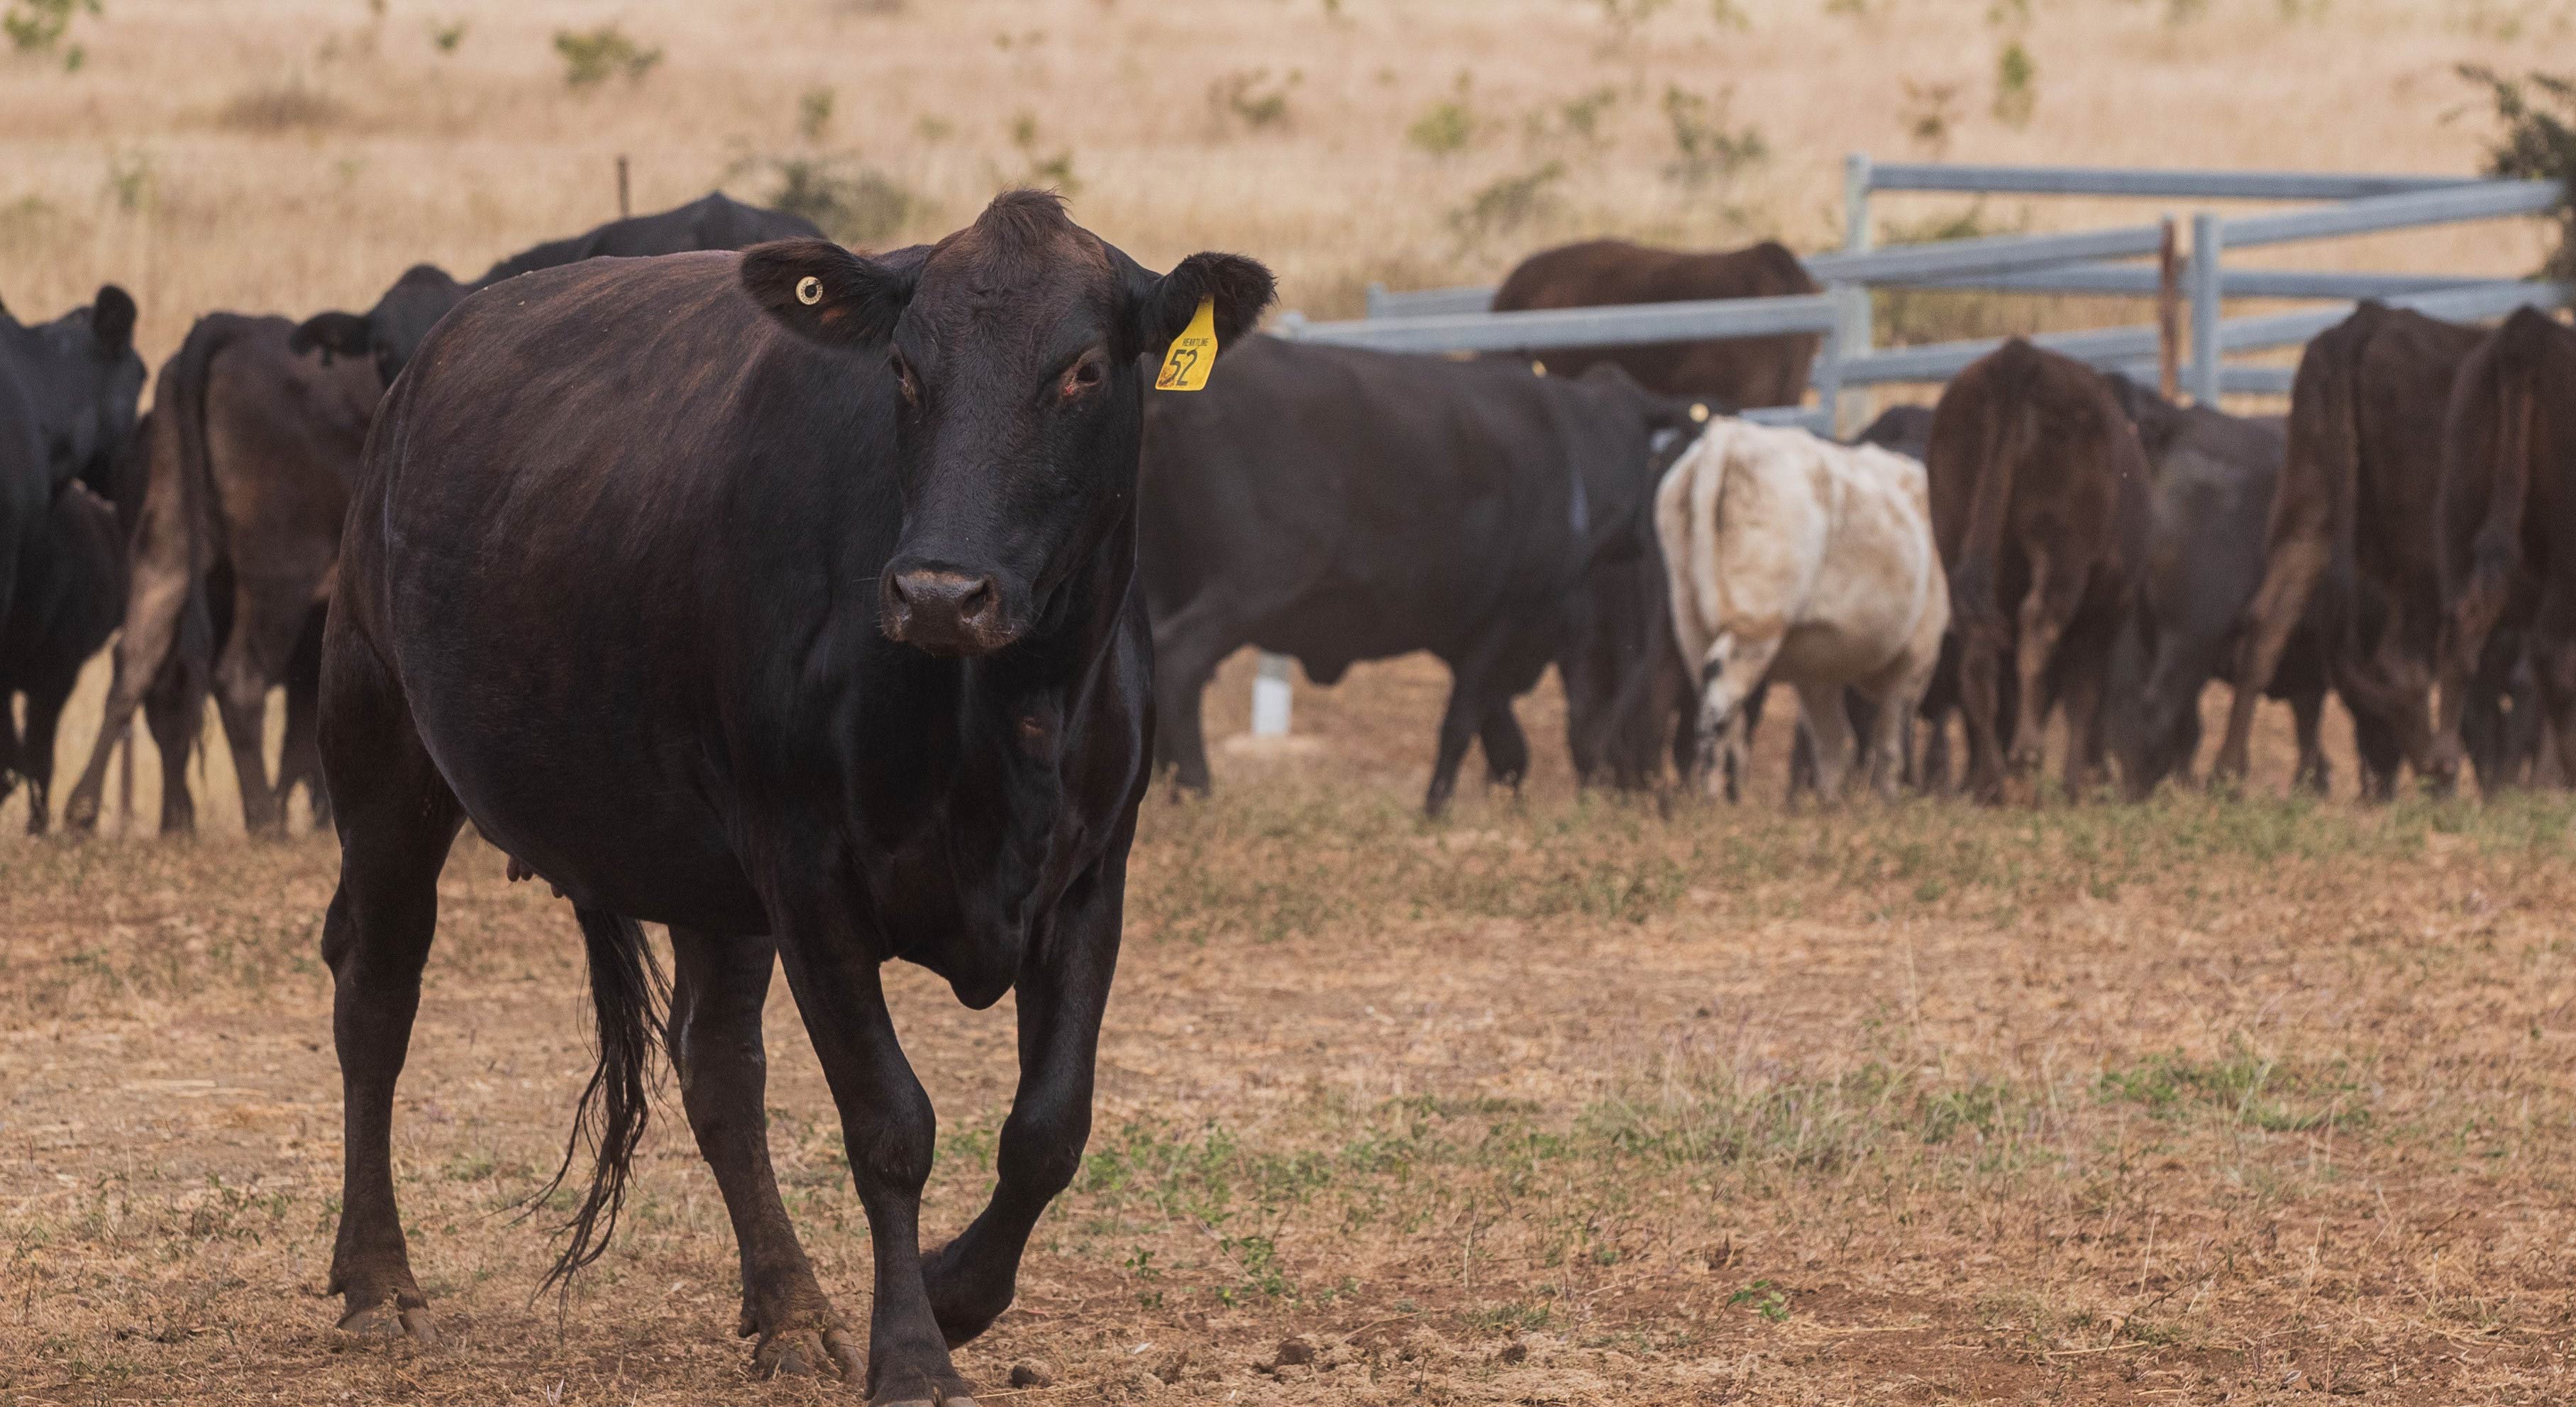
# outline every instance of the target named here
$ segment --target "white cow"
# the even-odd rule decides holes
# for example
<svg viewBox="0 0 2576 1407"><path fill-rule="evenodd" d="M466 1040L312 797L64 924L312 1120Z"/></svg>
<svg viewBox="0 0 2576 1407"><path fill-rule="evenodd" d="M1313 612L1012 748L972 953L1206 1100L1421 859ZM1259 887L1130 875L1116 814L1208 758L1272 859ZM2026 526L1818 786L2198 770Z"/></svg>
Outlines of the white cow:
<svg viewBox="0 0 2576 1407"><path fill-rule="evenodd" d="M1744 735L1740 704L1768 678L1794 686L1815 745L1819 789L1828 802L1838 797L1850 764L1851 731L1840 698L1848 685L1880 704L1871 758L1873 781L1889 796L1896 791L1907 729L1934 670L1950 613L1947 586L1930 525L1926 471L1920 462L1876 446L1846 446L1803 432L1720 418L1667 472L1656 495L1656 525L1667 568L1678 645L1702 681L1697 730L1701 766L1713 795L1721 786L1718 750L1740 772Z"/></svg>

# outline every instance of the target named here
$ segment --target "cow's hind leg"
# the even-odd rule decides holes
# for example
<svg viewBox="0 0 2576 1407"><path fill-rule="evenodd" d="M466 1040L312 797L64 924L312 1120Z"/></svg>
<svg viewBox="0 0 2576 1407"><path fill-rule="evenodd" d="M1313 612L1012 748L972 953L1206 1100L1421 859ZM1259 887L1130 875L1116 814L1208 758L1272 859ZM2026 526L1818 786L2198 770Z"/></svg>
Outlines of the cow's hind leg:
<svg viewBox="0 0 2576 1407"><path fill-rule="evenodd" d="M1780 637L1741 638L1729 631L1716 636L1702 665L1696 737L1699 763L1713 796L1723 785L1731 801L1738 793L1732 777L1745 764L1741 725L1742 704L1762 683L1781 645Z"/></svg>
<svg viewBox="0 0 2576 1407"><path fill-rule="evenodd" d="M282 798L273 785L264 759L267 692L283 675L310 608L311 584L292 580L263 579L244 574L238 578L234 626L215 665L214 689L235 766L246 829L254 836L284 834Z"/></svg>
<svg viewBox="0 0 2576 1407"><path fill-rule="evenodd" d="M1496 700L1487 710L1479 726L1478 739L1485 757L1489 785L1505 786L1517 791L1527 776L1531 755L1526 736L1514 716L1511 700L1507 697Z"/></svg>
<svg viewBox="0 0 2576 1407"><path fill-rule="evenodd" d="M688 1121L723 1195L739 1246L742 1298L737 1333L757 1337L753 1367L761 1377L834 1371L855 1382L864 1375L864 1351L821 1289L781 1201L767 1145L765 1057L762 1016L775 962L775 945L766 938L721 939L674 927L671 931L674 966L671 1040Z"/></svg>
<svg viewBox="0 0 2576 1407"><path fill-rule="evenodd" d="M49 822L50 791L55 765L58 723L65 705L77 682L77 668L37 682L27 690L24 727L16 767L28 786L29 810L27 828L30 834L43 834Z"/></svg>
<svg viewBox="0 0 2576 1407"><path fill-rule="evenodd" d="M942 1333L951 1345L964 1344L983 1332L1011 1303L1022 1253L1042 1211L1077 1175L1089 1131L1098 1034L1111 983L1122 919L1124 867L1132 819L1098 869L1076 881L1060 909L1047 957L1020 980L1017 993L1020 1079L1000 1140L997 1184L990 1204L963 1233L928 1260L923 1268L927 1290Z"/></svg>
<svg viewBox="0 0 2576 1407"><path fill-rule="evenodd" d="M1453 683L1440 726L1434 768L1424 803L1426 815L1442 815L1455 791L1456 778L1467 749L1489 726L1490 715L1497 709L1508 710L1513 697L1533 686L1551 659L1553 642L1547 632L1522 628L1495 627L1451 663ZM1525 773L1529 751L1516 722L1510 725L1521 768Z"/></svg>
<svg viewBox="0 0 2576 1407"><path fill-rule="evenodd" d="M111 756L127 734L133 714L155 682L179 637L194 583L183 574L148 573L137 570L126 615L112 655L112 677L93 750L65 805L64 824L75 832L95 829Z"/></svg>
<svg viewBox="0 0 2576 1407"><path fill-rule="evenodd" d="M1845 707L1843 686L1838 683L1799 685L1800 723L1811 740L1815 787L1820 804L1830 807L1839 803L1852 759L1854 733Z"/></svg>
<svg viewBox="0 0 2576 1407"><path fill-rule="evenodd" d="M323 728L324 765L340 800L341 876L324 924L323 955L334 977L333 1033L344 1086L344 1188L327 1292L345 1296L341 1327L358 1330L400 1329L422 1340L434 1338L422 1293L413 1274L395 1200L390 1151L391 1116L436 921L436 882L461 818L456 800L425 751L400 691L362 640L335 641Z"/></svg>
<svg viewBox="0 0 2576 1407"><path fill-rule="evenodd" d="M2303 786L2316 796L2325 797L2331 794L2331 767L2320 741L2325 690L2321 687L2302 689L2290 696L2298 756L2293 782L2294 790Z"/></svg>
<svg viewBox="0 0 2576 1407"><path fill-rule="evenodd" d="M202 730L207 693L203 670L175 656L166 663L143 698L143 713L160 759L162 774L160 833L165 836L192 835L195 828L195 814L187 767Z"/></svg>

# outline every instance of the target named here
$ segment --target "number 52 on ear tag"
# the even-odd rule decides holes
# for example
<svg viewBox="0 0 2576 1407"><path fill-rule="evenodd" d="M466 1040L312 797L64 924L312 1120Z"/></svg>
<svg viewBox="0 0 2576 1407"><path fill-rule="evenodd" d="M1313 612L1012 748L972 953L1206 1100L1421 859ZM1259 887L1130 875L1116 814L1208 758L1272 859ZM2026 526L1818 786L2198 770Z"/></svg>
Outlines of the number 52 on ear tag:
<svg viewBox="0 0 2576 1407"><path fill-rule="evenodd" d="M1187 327L1170 345L1155 383L1157 390L1196 392L1206 387L1218 349L1213 322L1213 300L1203 297Z"/></svg>

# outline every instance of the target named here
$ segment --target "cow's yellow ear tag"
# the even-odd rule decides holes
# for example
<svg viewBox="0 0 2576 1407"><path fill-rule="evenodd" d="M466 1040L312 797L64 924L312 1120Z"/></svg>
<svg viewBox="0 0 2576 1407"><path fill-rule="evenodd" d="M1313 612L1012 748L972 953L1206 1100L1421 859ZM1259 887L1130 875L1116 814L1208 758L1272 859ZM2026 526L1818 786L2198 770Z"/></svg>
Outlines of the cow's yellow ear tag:
<svg viewBox="0 0 2576 1407"><path fill-rule="evenodd" d="M1195 392L1207 386L1218 348L1213 322L1213 297L1203 297L1189 324L1170 345L1155 383L1157 390Z"/></svg>

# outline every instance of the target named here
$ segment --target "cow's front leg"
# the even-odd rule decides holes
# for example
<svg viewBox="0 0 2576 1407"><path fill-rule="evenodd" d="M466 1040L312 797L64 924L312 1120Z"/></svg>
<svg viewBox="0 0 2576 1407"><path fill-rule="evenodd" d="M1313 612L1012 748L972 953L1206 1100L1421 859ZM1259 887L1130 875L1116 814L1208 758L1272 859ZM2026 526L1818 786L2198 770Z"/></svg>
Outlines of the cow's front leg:
<svg viewBox="0 0 2576 1407"><path fill-rule="evenodd" d="M883 996L879 965L850 924L826 912L781 916L779 954L843 1123L847 1158L870 1227L874 1266L874 1289L866 1378L871 1407L971 1407L971 1389L954 1368L924 1287L918 1236L919 1198L933 1159L936 1125L932 1104L901 1051Z"/></svg>
<svg viewBox="0 0 2576 1407"><path fill-rule="evenodd" d="M1732 801L1738 793L1735 775L1744 764L1737 725L1743 703L1762 683L1780 646L1780 636L1751 637L1724 629L1716 635L1702 663L1702 680L1696 732L1699 765L1712 798L1723 793Z"/></svg>
<svg viewBox="0 0 2576 1407"><path fill-rule="evenodd" d="M1021 1072L1011 1111L1001 1132L996 1185L991 1202L968 1228L925 1262L924 1276L941 1331L949 1345L961 1345L980 1335L1012 1302L1021 1257L1039 1216L1078 1172L1089 1131L1098 1033L1115 966L1122 922L1125 855L1132 817L1097 869L1069 890L1042 958L1018 982L1017 1005Z"/></svg>

